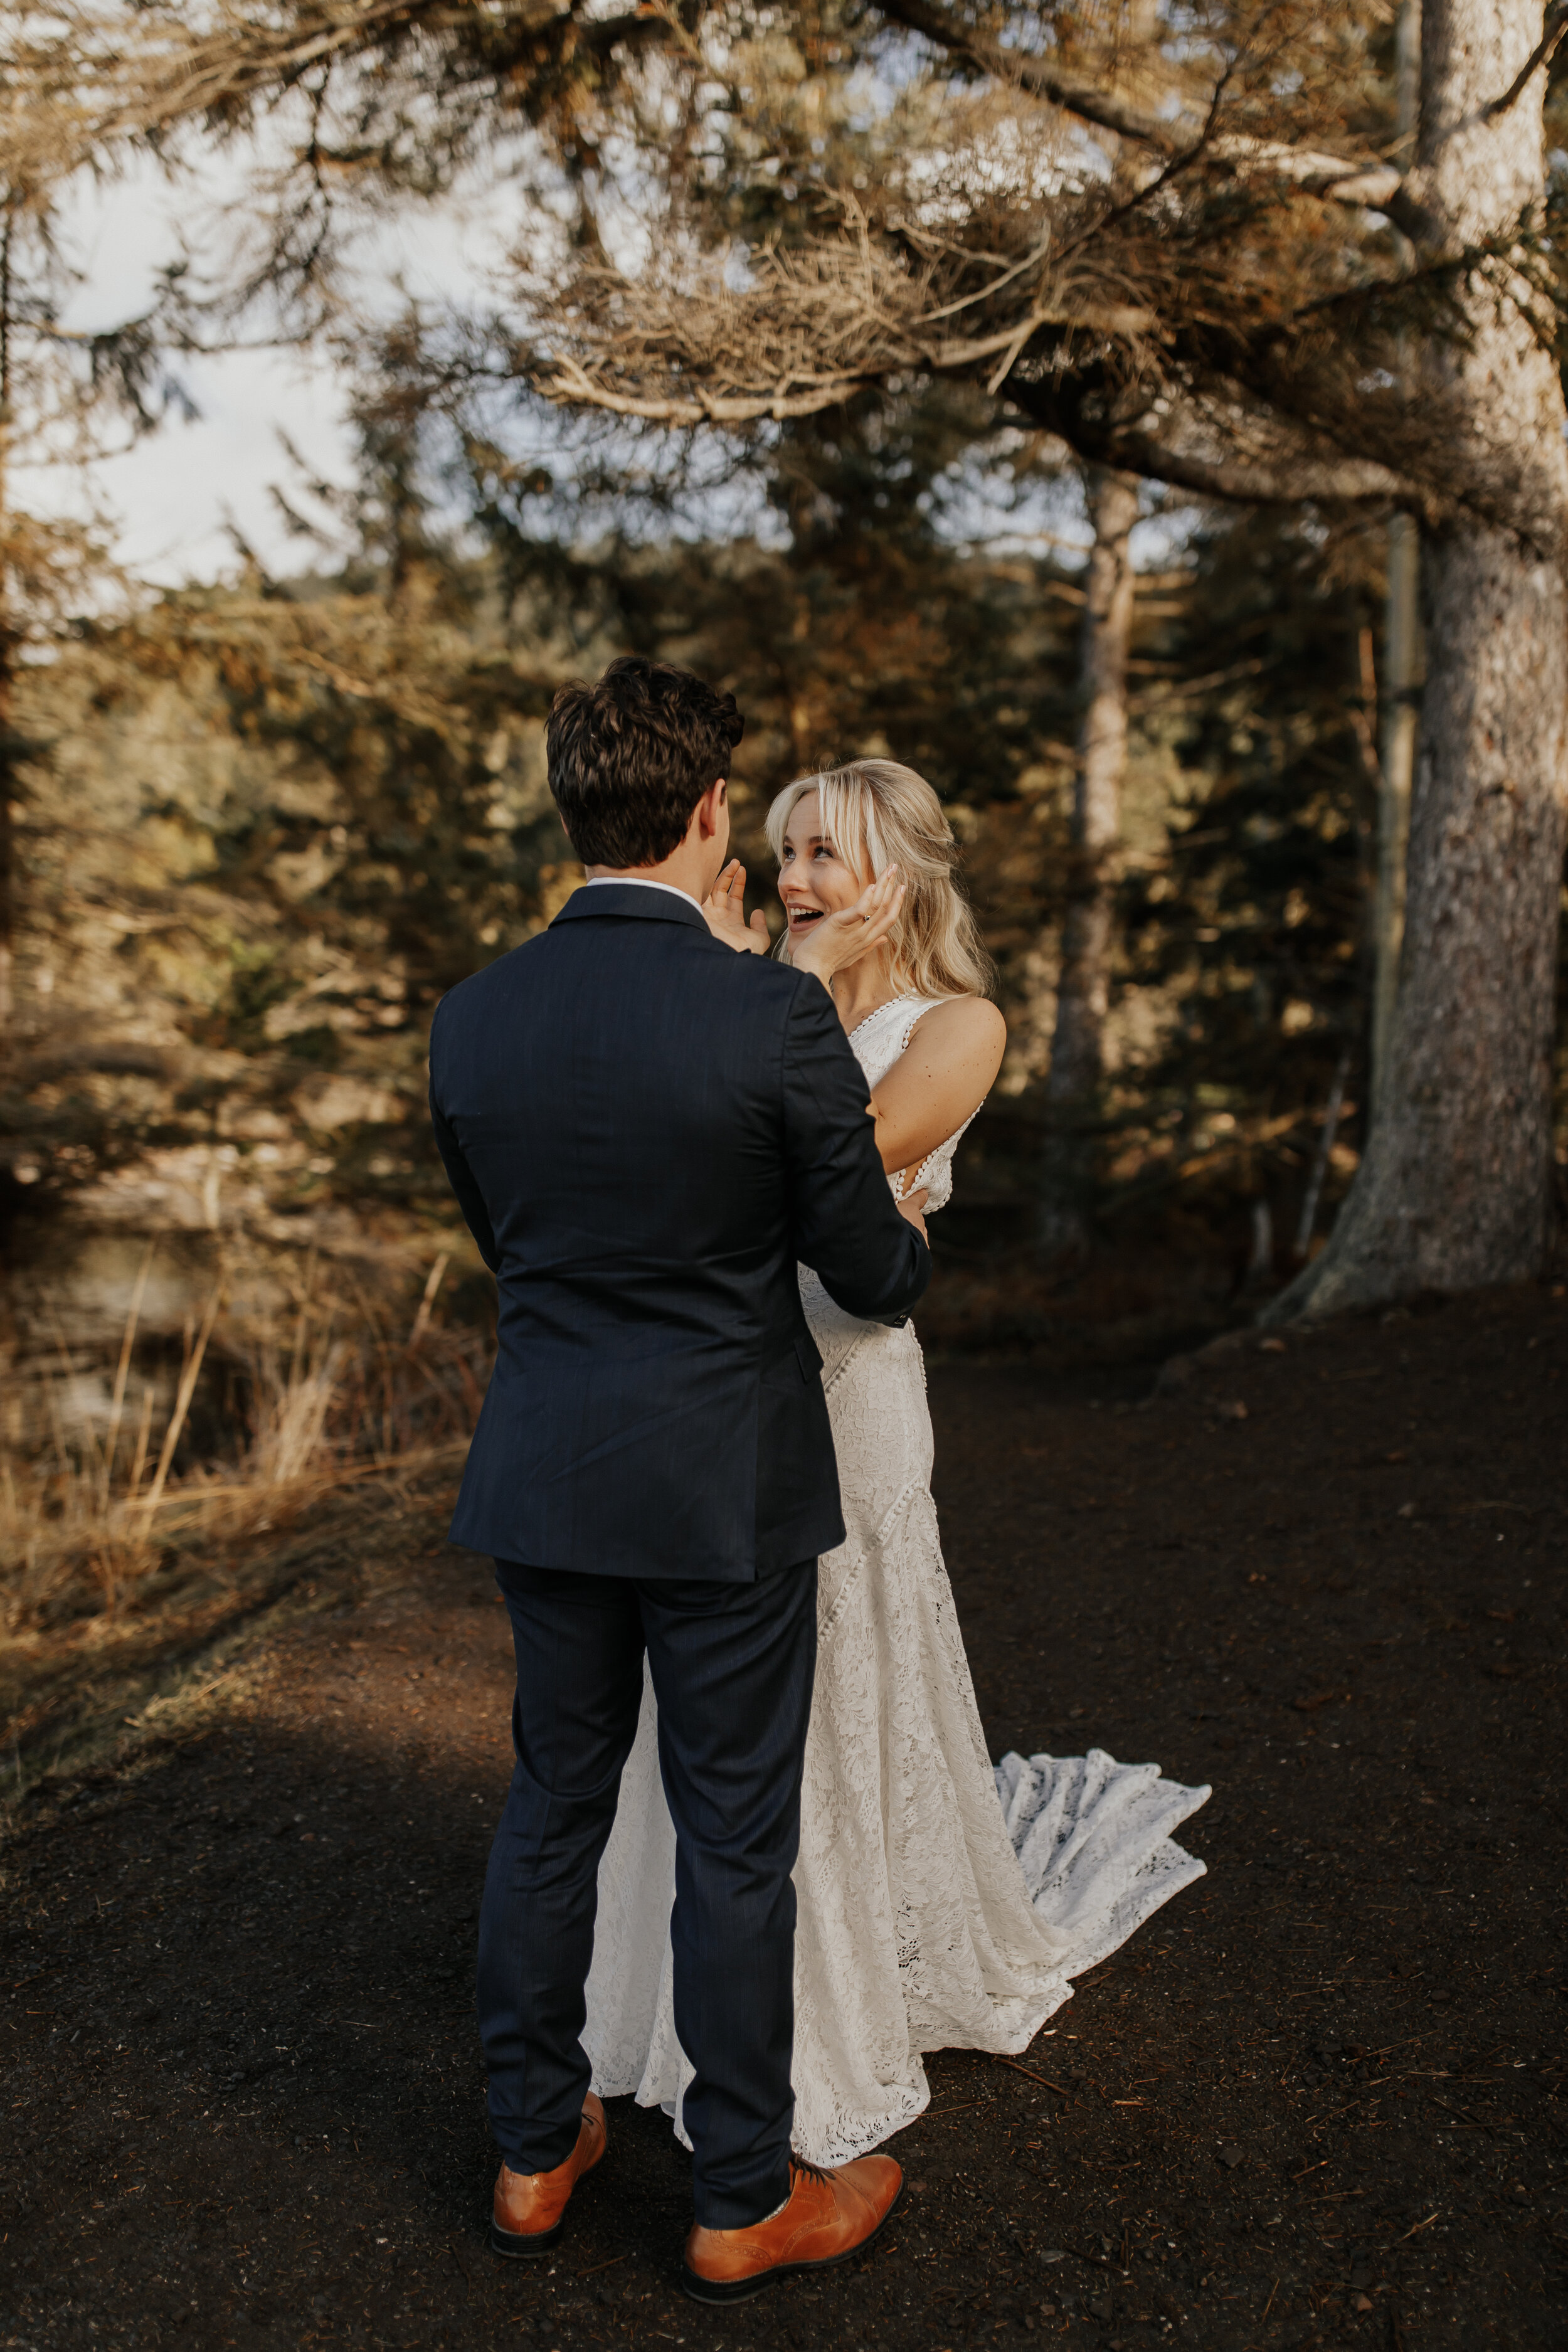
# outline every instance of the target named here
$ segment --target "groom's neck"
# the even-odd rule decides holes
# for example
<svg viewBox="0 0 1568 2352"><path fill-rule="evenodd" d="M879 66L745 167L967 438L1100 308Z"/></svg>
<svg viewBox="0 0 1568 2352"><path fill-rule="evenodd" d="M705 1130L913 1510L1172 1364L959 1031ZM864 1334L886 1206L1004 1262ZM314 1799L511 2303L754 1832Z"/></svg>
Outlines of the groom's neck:
<svg viewBox="0 0 1568 2352"><path fill-rule="evenodd" d="M689 834L670 856L653 864L620 868L604 865L588 865L584 869L589 880L626 879L638 882L661 884L683 892L700 906L711 891L717 877L711 841L694 841Z"/></svg>
<svg viewBox="0 0 1568 2352"><path fill-rule="evenodd" d="M685 835L668 856L657 862L628 867L590 864L584 867L589 881L624 879L662 885L680 890L700 908L712 893L727 853L729 835L726 781L721 778L700 799L692 811Z"/></svg>
<svg viewBox="0 0 1568 2352"><path fill-rule="evenodd" d="M587 879L593 882L624 880L645 884L657 884L681 891L700 907L701 899L698 887L687 875L680 860L674 857L652 866L621 868L599 865L585 866L584 872Z"/></svg>

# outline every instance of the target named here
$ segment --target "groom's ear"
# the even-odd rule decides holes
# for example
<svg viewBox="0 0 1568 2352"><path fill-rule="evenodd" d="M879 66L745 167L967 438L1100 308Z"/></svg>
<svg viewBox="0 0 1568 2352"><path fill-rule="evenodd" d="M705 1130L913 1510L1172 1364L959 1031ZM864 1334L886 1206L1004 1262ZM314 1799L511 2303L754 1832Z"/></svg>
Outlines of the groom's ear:
<svg viewBox="0 0 1568 2352"><path fill-rule="evenodd" d="M727 779L720 778L709 790L699 803L697 811L700 831L704 837L710 836L718 830L721 814L727 806Z"/></svg>

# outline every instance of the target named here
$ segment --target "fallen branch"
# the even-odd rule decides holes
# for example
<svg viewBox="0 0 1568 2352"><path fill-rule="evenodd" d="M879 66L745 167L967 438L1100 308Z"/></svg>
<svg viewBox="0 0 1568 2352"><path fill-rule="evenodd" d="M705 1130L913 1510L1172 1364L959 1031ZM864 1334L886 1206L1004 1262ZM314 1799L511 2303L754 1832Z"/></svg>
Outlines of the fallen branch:
<svg viewBox="0 0 1568 2352"><path fill-rule="evenodd" d="M1030 2079L1040 2084L1072 2105L1078 2104L1069 2091L1048 2078L1012 2058L997 2054L996 2062L1022 2074Z"/></svg>

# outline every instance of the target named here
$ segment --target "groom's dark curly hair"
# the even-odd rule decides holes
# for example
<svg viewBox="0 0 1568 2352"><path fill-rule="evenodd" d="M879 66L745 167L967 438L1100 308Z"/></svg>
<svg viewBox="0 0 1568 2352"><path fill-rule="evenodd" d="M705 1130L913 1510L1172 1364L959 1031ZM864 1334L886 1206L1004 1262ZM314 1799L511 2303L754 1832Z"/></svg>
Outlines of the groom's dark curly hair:
<svg viewBox="0 0 1568 2352"><path fill-rule="evenodd" d="M732 695L718 691L689 670L641 656L614 659L596 684L569 683L555 693L546 729L549 784L572 845L584 864L622 868L650 865L668 857L683 839L698 802L727 771L745 725Z"/></svg>

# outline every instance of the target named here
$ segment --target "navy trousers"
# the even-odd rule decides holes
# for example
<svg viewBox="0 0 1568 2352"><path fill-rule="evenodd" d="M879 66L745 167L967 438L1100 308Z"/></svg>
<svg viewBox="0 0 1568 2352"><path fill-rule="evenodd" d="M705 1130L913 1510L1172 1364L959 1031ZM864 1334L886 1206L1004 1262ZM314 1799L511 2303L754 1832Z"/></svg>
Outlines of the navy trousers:
<svg viewBox="0 0 1568 2352"><path fill-rule="evenodd" d="M742 1583L591 1576L497 1561L497 1578L511 1618L517 1664L512 1780L489 1860L480 1921L478 1991L493 2135L510 2168L523 2172L552 2168L574 2148L591 2070L581 2043L596 1908L596 1877L640 1712L645 1651L658 1700L660 1769L678 1843L672 1935L676 2032L695 2071L682 2110L693 2147L696 2221L707 2228L747 2227L787 2195L793 2096L795 1890L803 1764L816 1663L816 1559Z"/></svg>

